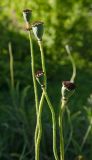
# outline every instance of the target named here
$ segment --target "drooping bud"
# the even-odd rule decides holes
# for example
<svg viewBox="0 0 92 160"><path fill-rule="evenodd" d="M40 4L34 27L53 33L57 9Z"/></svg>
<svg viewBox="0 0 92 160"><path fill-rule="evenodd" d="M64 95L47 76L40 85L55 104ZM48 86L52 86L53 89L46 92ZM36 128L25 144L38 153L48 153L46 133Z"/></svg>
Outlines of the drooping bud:
<svg viewBox="0 0 92 160"><path fill-rule="evenodd" d="M44 73L44 72L40 70L36 72L36 78L42 77Z"/></svg>
<svg viewBox="0 0 92 160"><path fill-rule="evenodd" d="M42 87L44 87L43 80L44 72L42 70L38 70L40 71L37 71L35 75L36 77L36 79L41 86Z"/></svg>
<svg viewBox="0 0 92 160"><path fill-rule="evenodd" d="M62 91L61 89L62 94L62 98L66 100L68 100L68 99L74 92L76 87L74 83L70 81L63 81L62 84Z"/></svg>
<svg viewBox="0 0 92 160"><path fill-rule="evenodd" d="M44 30L44 28L43 24L45 23L41 22L38 21L38 22L33 23L32 28L34 34L38 41L41 41L42 39L43 34Z"/></svg>

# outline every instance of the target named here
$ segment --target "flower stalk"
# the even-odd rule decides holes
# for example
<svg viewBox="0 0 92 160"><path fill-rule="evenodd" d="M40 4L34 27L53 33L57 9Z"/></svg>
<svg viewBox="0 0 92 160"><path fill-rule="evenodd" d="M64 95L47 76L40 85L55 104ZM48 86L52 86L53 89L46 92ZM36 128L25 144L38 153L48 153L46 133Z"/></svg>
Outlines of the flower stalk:
<svg viewBox="0 0 92 160"><path fill-rule="evenodd" d="M70 81L63 81L62 83L62 87L61 91L62 95L62 99L61 104L59 116L59 121L60 135L60 160L64 160L64 144L63 129L63 115L65 110L66 104L67 103L69 98L71 97L75 90L75 86L76 87L74 82L76 75L76 67L73 59L68 46L67 44L66 49L68 54L71 61L73 70L72 75Z"/></svg>
<svg viewBox="0 0 92 160"><path fill-rule="evenodd" d="M59 160L57 152L56 141L56 122L54 110L52 105L49 99L48 95L46 91L47 85L47 79L46 74L45 59L43 50L42 41L40 40L38 40L38 42L41 54L42 70L43 70L41 73L41 71L36 75L38 83L41 85L43 93L42 91L42 94L40 102L41 105L39 105L39 114L37 122L38 126L38 130L37 141L36 156L36 160L39 160L39 153L40 143L42 131L41 117L43 104L44 98L45 98L50 109L52 115L53 131L53 149L55 160ZM42 84L40 83L38 78L39 78L40 75L43 76L44 80L43 79L44 83L45 84ZM44 75L42 74L43 72L44 74ZM36 128L37 129L37 125ZM35 131L37 132L37 130Z"/></svg>
<svg viewBox="0 0 92 160"><path fill-rule="evenodd" d="M39 115L38 113L39 116L37 120L37 123L35 135L35 143L37 140L36 151L36 160L39 160L39 151L41 138L42 134L42 130L41 117L42 112L40 110L42 110L43 106L44 99L45 97L44 92L42 92L40 103L39 107ZM42 88L44 86L46 90L47 79L46 76L46 72L45 61L43 49L41 41L39 41L38 40L41 54L42 70L43 70L44 76L43 79L44 77L43 84L40 83L39 78L38 81ZM42 74L39 75L43 76Z"/></svg>
<svg viewBox="0 0 92 160"><path fill-rule="evenodd" d="M56 139L56 122L55 113L52 105L48 95L45 89L43 89L45 97L46 100L52 115L53 131L53 151L55 159L55 160L59 160L58 153L57 152Z"/></svg>
<svg viewBox="0 0 92 160"><path fill-rule="evenodd" d="M10 74L11 86L10 90L13 104L13 105L16 109L16 104L15 97L16 99L15 94L15 90L14 77L14 62L12 50L12 46L10 42L9 42L8 46L9 50L10 64Z"/></svg>
<svg viewBox="0 0 92 160"><path fill-rule="evenodd" d="M46 73L45 61L44 54L42 44L43 28L44 30L43 26L43 22L36 22L32 25L32 29L35 36L38 42L40 48L41 56L42 70L43 70L44 76L43 84L40 83L42 82L40 82L38 77L36 75L36 78L38 82L41 86L42 87L44 86L46 90L46 82L47 84L46 80L47 82ZM37 119L37 122L35 134L35 144L37 141L36 147L36 151L35 149L36 155L35 159L38 160L39 160L39 152L41 137L42 133L42 129L41 125L42 127L41 120L41 113L43 112L40 112L41 109L42 111L44 99L45 97L43 92L42 94L39 107L39 111L38 116L39 115ZM40 73L37 75L40 76Z"/></svg>
<svg viewBox="0 0 92 160"><path fill-rule="evenodd" d="M47 88L47 78L46 73L45 60L43 49L42 41L38 41L39 46L41 54L41 59L42 65L42 69L44 73L44 84L46 90Z"/></svg>
<svg viewBox="0 0 92 160"><path fill-rule="evenodd" d="M68 45L66 45L65 48L70 59L72 66L73 72L72 70L72 75L70 81L73 82L74 82L76 75L76 66L73 58L70 50Z"/></svg>
<svg viewBox="0 0 92 160"><path fill-rule="evenodd" d="M64 144L63 131L63 115L65 108L66 100L62 99L61 105L59 113L59 123L60 137L60 160L64 160Z"/></svg>
<svg viewBox="0 0 92 160"><path fill-rule="evenodd" d="M12 47L10 42L8 45L9 49L10 63L10 73L11 83L11 87L13 93L14 90L14 69L13 58Z"/></svg>
<svg viewBox="0 0 92 160"><path fill-rule="evenodd" d="M34 89L35 98L36 110L36 114L38 114L38 108L39 104L38 101L38 97L37 84L35 76L35 72L34 59L33 46L31 35L31 33L32 32L28 31L29 33L30 47L31 56L31 60L32 74L33 81Z"/></svg>
<svg viewBox="0 0 92 160"><path fill-rule="evenodd" d="M44 93L43 91L41 98L39 106L39 110L37 119L37 123L35 133L35 144L36 142L35 151L35 160L39 160L40 158L39 152L40 150L40 144L42 133L42 124L41 119L43 106L44 98Z"/></svg>

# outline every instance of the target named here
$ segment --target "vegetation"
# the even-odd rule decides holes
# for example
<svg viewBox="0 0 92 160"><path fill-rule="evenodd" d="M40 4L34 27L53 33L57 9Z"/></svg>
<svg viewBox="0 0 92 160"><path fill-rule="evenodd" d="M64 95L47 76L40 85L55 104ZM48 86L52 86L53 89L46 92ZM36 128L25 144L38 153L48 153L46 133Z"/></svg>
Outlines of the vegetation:
<svg viewBox="0 0 92 160"><path fill-rule="evenodd" d="M92 50L91 40L92 26L92 15L91 11L92 7L90 0L74 0L68 1L68 0L61 2L60 0L56 0L40 1L42 0L29 1L23 0L21 3L17 0L13 1L9 0L3 0L0 4L0 73L0 160L30 160L28 159L34 160L35 155L34 138L35 129L36 123L36 114L33 91L33 87L30 63L30 49L29 44L28 35L25 30L25 26L22 15L22 10L26 8L32 9L33 13L32 21L36 20L40 20L44 21L45 33L43 37L44 45L44 50L46 59L46 63L48 86L48 93L53 103L56 108L54 108L56 115L56 119L58 122L58 116L60 103L61 93L62 81L69 80L72 72L72 68L68 57L65 48L66 43L70 46L71 52L76 63L77 70L76 85L76 91L70 100L68 104L68 108L65 113L64 120L64 133L65 155L65 160L92 160L92 152L91 154L92 146L92 95ZM42 121L43 131L41 143L40 155L40 159L44 160L48 159L50 160L54 160L52 143L53 145L52 136L52 127L51 114L48 107L46 102L43 110ZM39 48L34 38L33 40L33 45L34 49L36 70L41 69L40 54ZM10 63L9 50L13 51L14 69L14 91L12 91L11 84ZM59 131L57 131L57 148L59 154ZM42 93L39 91L39 97Z"/></svg>

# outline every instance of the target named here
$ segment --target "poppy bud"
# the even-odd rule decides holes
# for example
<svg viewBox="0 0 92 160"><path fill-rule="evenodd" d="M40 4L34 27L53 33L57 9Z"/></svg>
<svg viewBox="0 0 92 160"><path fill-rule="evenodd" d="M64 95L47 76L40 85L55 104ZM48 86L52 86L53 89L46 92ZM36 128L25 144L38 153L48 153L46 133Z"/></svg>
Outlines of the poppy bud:
<svg viewBox="0 0 92 160"><path fill-rule="evenodd" d="M30 26L30 21L32 13L32 10L26 9L24 11L23 9L23 14L24 20L26 23L26 30L29 31L30 31L31 27Z"/></svg>
<svg viewBox="0 0 92 160"><path fill-rule="evenodd" d="M43 78L44 72L40 70L38 71L37 71L35 75L36 77L36 79L41 86L41 87L45 86L43 84Z"/></svg>
<svg viewBox="0 0 92 160"><path fill-rule="evenodd" d="M62 98L67 100L74 92L75 90L75 84L73 82L67 81L63 81L62 84L62 92L61 90L62 94Z"/></svg>
<svg viewBox="0 0 92 160"><path fill-rule="evenodd" d="M32 29L34 34L38 41L41 41L42 39L44 29L43 24L43 22L35 22L34 24L33 22Z"/></svg>
<svg viewBox="0 0 92 160"><path fill-rule="evenodd" d="M24 10L23 11L23 16L26 23L29 23L31 18L32 12L32 10L26 9Z"/></svg>

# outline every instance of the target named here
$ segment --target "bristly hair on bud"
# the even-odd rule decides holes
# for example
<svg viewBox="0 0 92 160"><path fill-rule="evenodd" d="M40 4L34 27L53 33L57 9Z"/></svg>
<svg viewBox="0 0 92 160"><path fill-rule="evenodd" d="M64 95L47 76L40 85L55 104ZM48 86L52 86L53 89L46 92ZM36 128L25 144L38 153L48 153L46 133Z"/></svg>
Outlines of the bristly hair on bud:
<svg viewBox="0 0 92 160"><path fill-rule="evenodd" d="M28 9L24 9L26 10L23 10L23 16L26 23L29 23L32 15L32 10Z"/></svg>
<svg viewBox="0 0 92 160"><path fill-rule="evenodd" d="M61 89L62 94L62 98L68 100L68 99L74 92L76 87L74 82L68 81L63 81L62 84L62 91Z"/></svg>
<svg viewBox="0 0 92 160"><path fill-rule="evenodd" d="M36 23L35 21L32 25L32 29L34 34L38 41L41 41L42 39L43 34L44 30L44 26L42 25L45 23L38 21Z"/></svg>

